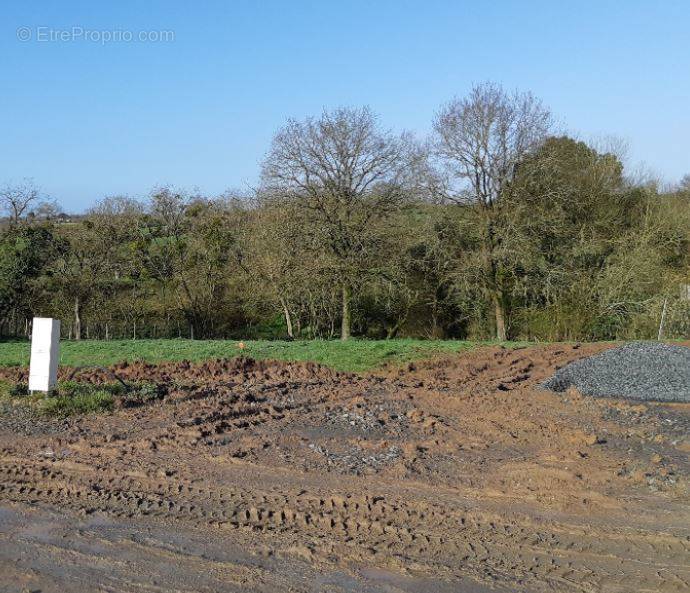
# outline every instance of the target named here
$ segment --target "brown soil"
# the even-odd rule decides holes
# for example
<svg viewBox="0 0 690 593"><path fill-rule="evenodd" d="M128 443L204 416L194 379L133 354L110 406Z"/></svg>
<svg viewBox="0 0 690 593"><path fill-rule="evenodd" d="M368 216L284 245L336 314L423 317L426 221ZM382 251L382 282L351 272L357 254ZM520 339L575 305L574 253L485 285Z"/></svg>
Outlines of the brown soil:
<svg viewBox="0 0 690 593"><path fill-rule="evenodd" d="M338 373L313 365L237 360L201 364L119 365L111 370L126 381L152 381L161 385L161 399L110 414L33 425L19 435L11 420L0 418L0 566L0 590L149 591L686 591L690 589L690 500L688 489L690 438L690 406L592 399L573 392L558 395L538 388L540 382L569 361L601 350L604 345L534 347L523 349L484 348L449 359L368 375ZM83 370L74 375L77 380L112 381L108 372ZM16 380L22 371L3 371Z"/></svg>

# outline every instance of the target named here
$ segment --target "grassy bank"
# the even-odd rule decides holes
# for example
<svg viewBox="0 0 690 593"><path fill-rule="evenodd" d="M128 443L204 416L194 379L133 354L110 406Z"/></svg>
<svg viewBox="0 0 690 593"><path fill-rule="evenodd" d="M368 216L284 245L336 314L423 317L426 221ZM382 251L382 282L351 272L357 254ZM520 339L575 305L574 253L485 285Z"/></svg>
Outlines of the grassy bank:
<svg viewBox="0 0 690 593"><path fill-rule="evenodd" d="M185 360L198 361L244 355L258 359L274 359L290 361L314 361L338 370L349 371L363 371L378 367L386 363L402 364L409 361L430 358L438 355L454 353L471 348L478 343L463 341L432 341L408 339L380 341L367 340L335 341L245 341L245 349L239 349L237 341L211 340L160 340L62 341L60 365L75 366L97 365L104 366L125 360L154 362ZM29 342L0 342L0 366L27 366L29 362Z"/></svg>
<svg viewBox="0 0 690 593"><path fill-rule="evenodd" d="M127 407L136 406L159 398L164 394L157 385L144 382L130 382L128 389L123 384L114 382L103 384L82 383L67 380L59 382L56 388L47 394L37 392L29 393L26 383L14 383L7 380L0 380L0 416L13 408L20 408L34 415L41 416L63 418L68 416L111 411L115 408L117 398L120 406Z"/></svg>

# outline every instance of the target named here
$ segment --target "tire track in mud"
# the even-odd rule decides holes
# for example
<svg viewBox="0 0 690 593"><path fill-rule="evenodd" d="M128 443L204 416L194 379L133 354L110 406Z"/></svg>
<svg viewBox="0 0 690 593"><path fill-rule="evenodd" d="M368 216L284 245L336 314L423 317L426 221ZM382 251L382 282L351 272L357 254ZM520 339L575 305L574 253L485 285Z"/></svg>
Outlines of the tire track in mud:
<svg viewBox="0 0 690 593"><path fill-rule="evenodd" d="M223 529L241 529L284 539L284 545L305 544L309 558L329 562L337 558L354 564L382 558L400 567L413 566L425 572L455 576L468 575L491 582L511 580L519 584L543 584L590 592L615 582L622 590L681 591L689 585L690 571L687 564L690 542L674 536L638 532L603 533L565 525L538 526L471 511L462 512L421 500L413 502L389 497L345 494L320 496L300 492L289 495L238 488L212 488L171 481L154 484L135 479L91 480L86 474L69 474L45 464L32 468L3 464L0 468L0 498L14 502L27 502L89 514L100 512L119 518L149 517Z"/></svg>

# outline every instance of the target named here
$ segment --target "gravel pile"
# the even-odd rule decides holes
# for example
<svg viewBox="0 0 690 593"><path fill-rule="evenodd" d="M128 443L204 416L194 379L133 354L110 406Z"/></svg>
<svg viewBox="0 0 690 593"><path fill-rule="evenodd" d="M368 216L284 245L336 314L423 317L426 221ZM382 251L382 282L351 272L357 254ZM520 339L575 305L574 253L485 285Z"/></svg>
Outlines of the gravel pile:
<svg viewBox="0 0 690 593"><path fill-rule="evenodd" d="M573 386L582 393L596 397L616 397L651 401L690 402L690 348L654 342L633 342L575 362L558 371L542 385L546 389L562 392Z"/></svg>

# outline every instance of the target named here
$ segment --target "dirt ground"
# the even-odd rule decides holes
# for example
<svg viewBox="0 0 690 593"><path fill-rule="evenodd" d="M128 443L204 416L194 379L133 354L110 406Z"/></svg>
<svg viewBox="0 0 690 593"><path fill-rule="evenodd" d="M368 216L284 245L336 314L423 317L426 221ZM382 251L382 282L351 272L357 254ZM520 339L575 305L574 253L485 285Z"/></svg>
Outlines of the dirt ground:
<svg viewBox="0 0 690 593"><path fill-rule="evenodd" d="M39 422L8 412L0 418L0 591L265 591L432 592L543 591L690 591L690 405L642 404L542 391L537 385L561 365L605 348L600 345L519 348L483 348L449 358L365 375L339 373L314 365L235 360L195 364L183 363L119 365L112 370L126 381L151 381L160 386L155 398L144 403L128 402L112 414ZM77 380L112 381L102 371L78 371ZM3 370L5 376L17 379L22 371Z"/></svg>

